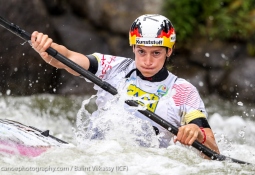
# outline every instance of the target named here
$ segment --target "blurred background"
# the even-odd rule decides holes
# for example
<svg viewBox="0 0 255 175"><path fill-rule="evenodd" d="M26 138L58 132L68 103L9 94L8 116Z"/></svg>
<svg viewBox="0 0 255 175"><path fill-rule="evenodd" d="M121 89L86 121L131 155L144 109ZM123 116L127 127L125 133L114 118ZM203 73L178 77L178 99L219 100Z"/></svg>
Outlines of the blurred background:
<svg viewBox="0 0 255 175"><path fill-rule="evenodd" d="M177 40L173 54L168 63L169 70L178 76L186 79L196 86L202 97L209 115L208 119L222 154L248 162L254 163L255 103L255 0L112 0L0 0L0 16L14 23L30 33L36 30L48 34L54 41L82 54L90 54L94 52L98 52L128 57L133 57L132 49L129 45L128 32L132 23L138 16L148 13L155 13L165 15L172 21L177 33ZM128 166L130 174L194 174L198 175L211 174L254 174L254 166L239 166L226 162L220 163L216 161L202 161L200 157L190 149L173 145L165 149L150 149L134 146L129 138L138 139L134 134L127 134L131 128L125 126L138 126L136 122L131 122L126 125L118 122L115 111L119 112L125 122L127 117L115 104L110 110L104 109L99 119L108 127L102 127L102 133L108 133L108 129L115 132L114 138L110 135L109 139L87 142L86 135L80 132L76 124L83 122L85 127L89 115L83 116L84 109L92 112L97 109L94 104L94 98L90 99L91 95L95 93L92 83L88 83L82 78L74 76L63 70L58 70L45 63L29 44L0 26L0 119L5 118L23 123L29 126L33 126L44 131L49 129L51 134L77 146L70 149L56 149L32 160L25 157L8 157L1 154L0 163L4 167L59 167L68 167L73 166L88 167L97 165L104 166ZM12 174L19 174L22 172L12 170ZM59 172L62 174L70 174L70 172ZM26 171L26 175L30 173Z"/></svg>
<svg viewBox="0 0 255 175"><path fill-rule="evenodd" d="M168 64L169 68L174 74L186 79L196 86L202 96L215 95L234 102L244 101L249 105L253 105L255 101L255 19L255 0L222 0L218 1L200 0L140 0L138 2L127 0L37 0L30 1L25 0L0 0L0 15L30 33L36 30L48 34L54 41L80 53L87 54L98 52L129 57L134 57L128 42L128 33L130 25L138 16L148 13L155 13L165 15L172 21L177 33L177 40L174 52ZM0 72L0 92L2 96L23 96L46 93L64 95L86 95L95 93L91 85L81 78L72 76L65 71L56 69L48 65L39 56L27 43L23 45L23 41L8 31L0 27Z"/></svg>

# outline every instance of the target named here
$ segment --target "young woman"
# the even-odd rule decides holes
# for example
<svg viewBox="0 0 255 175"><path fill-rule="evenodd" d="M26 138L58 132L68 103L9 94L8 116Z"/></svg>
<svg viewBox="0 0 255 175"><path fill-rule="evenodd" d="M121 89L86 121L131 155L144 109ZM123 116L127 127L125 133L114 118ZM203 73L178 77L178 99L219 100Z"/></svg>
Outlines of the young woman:
<svg viewBox="0 0 255 175"><path fill-rule="evenodd" d="M78 76L79 74L55 59L49 55L45 50L50 47L54 48L63 55L96 75L113 86L117 88L122 79L126 78L126 91L128 95L141 98L140 102L144 100L151 101L146 104L147 109L155 113L180 129L174 141L178 141L185 145L191 145L196 139L200 142L215 151L219 152L213 133L207 120L207 115L204 104L196 88L191 84L185 80L177 77L168 71L165 65L166 61L172 53L176 38L175 31L169 19L161 15L153 14L151 15L143 15L137 18L133 23L129 32L129 42L132 47L135 56L134 59L96 53L87 56L70 50L63 46L55 43L46 35L37 31L33 32L31 39L32 46L48 64L60 69L64 69L74 75ZM149 119L141 113L136 113L136 116L145 120L149 120L154 128L156 133L164 133L160 141L161 147L167 147L172 136L168 131ZM97 104L100 108L109 99L113 96L101 89L97 89Z"/></svg>

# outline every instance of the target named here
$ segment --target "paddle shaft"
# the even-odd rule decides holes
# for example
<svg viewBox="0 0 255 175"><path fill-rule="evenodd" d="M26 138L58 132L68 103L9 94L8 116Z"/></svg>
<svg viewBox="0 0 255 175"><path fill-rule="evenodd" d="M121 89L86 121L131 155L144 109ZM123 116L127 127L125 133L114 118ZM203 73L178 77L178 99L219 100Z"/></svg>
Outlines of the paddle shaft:
<svg viewBox="0 0 255 175"><path fill-rule="evenodd" d="M87 70L77 64L56 51L56 50L50 47L46 51L47 53L73 70L75 71L85 78L86 78L94 83L111 94L114 95L118 94L117 89L106 82L102 80ZM200 151L204 154L209 157L213 160L217 160L221 161L228 160L236 163L243 164L251 164L246 162L245 162L218 154L196 140L192 145L195 148ZM156 114L146 109L147 110L137 110L141 113L152 120L153 121L157 123L170 132L176 136L178 132L178 128L166 121ZM22 29L18 26L8 21L0 16L0 25L21 38L26 41L30 41L31 37L31 34ZM124 102L130 106L137 106L139 105L136 101L130 100L128 100Z"/></svg>

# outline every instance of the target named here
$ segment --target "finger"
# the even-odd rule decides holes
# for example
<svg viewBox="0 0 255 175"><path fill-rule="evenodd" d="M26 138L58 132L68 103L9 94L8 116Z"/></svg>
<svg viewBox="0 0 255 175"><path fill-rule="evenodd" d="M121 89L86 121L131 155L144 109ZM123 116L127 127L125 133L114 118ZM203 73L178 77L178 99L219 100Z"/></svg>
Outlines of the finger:
<svg viewBox="0 0 255 175"><path fill-rule="evenodd" d="M195 140L197 140L198 135L198 131L195 131L192 135L192 136L188 142L188 145L192 145Z"/></svg>
<svg viewBox="0 0 255 175"><path fill-rule="evenodd" d="M193 136L193 135L192 131L191 133L186 133L186 135L182 138L181 143L187 145L188 145L190 140Z"/></svg>
<svg viewBox="0 0 255 175"><path fill-rule="evenodd" d="M188 136L188 131L190 131L186 129L188 128L182 127L178 129L180 130L179 131L176 138L175 142L179 141L180 143L185 144L187 143L185 143Z"/></svg>
<svg viewBox="0 0 255 175"><path fill-rule="evenodd" d="M192 145L195 140L196 140L198 136L198 132L196 132L190 131L189 136L186 141L187 145Z"/></svg>
<svg viewBox="0 0 255 175"><path fill-rule="evenodd" d="M41 34L39 35L38 36L36 42L38 43L37 50L40 52L44 52L45 51L44 47L46 47L44 45L46 42L48 38L48 35L45 35Z"/></svg>
<svg viewBox="0 0 255 175"><path fill-rule="evenodd" d="M175 139L177 140L175 141L180 141L182 139L184 132L183 134L183 130L182 127L180 127Z"/></svg>
<svg viewBox="0 0 255 175"><path fill-rule="evenodd" d="M187 145L189 145L190 140L192 139L194 134L192 130L189 130L191 129L186 127L184 128L183 128L181 133L182 135L181 134L179 138L178 138L181 143Z"/></svg>
<svg viewBox="0 0 255 175"><path fill-rule="evenodd" d="M43 52L45 51L50 47L53 41L52 39L47 37L47 39L46 37L44 42L43 40L44 43L41 49L39 50Z"/></svg>
<svg viewBox="0 0 255 175"><path fill-rule="evenodd" d="M177 141L178 141L176 136L173 141L174 141L175 144Z"/></svg>
<svg viewBox="0 0 255 175"><path fill-rule="evenodd" d="M38 35L38 32L36 31L34 31L31 36L31 42L32 44L35 43L37 35Z"/></svg>
<svg viewBox="0 0 255 175"><path fill-rule="evenodd" d="M37 32L35 32L32 39L33 39L32 44L33 48L38 52L38 48L37 48L40 43L40 39L42 34L41 34Z"/></svg>
<svg viewBox="0 0 255 175"><path fill-rule="evenodd" d="M49 56L47 52L41 52L40 55L44 60L44 61L48 63L49 62L51 58Z"/></svg>

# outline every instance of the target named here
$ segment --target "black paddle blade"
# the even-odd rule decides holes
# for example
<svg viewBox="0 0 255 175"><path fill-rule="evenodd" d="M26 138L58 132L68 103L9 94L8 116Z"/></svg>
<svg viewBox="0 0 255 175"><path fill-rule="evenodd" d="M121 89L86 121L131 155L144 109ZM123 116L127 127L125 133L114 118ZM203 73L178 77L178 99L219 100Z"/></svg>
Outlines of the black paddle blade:
<svg viewBox="0 0 255 175"><path fill-rule="evenodd" d="M13 23L12 23L8 21L2 17L0 15L0 25L14 34L22 39L26 41L30 40L31 36L32 35L26 32L26 31L22 29L18 26Z"/></svg>

